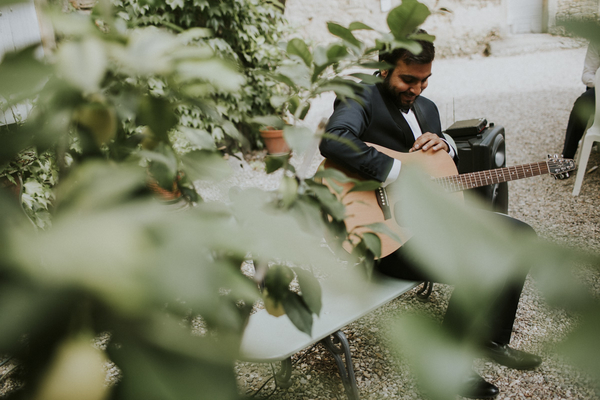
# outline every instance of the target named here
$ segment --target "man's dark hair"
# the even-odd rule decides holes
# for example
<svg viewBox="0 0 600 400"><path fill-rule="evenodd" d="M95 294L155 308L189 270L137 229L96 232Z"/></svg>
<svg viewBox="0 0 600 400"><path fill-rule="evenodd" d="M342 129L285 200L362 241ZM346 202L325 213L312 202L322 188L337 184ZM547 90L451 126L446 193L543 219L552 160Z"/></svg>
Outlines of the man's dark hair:
<svg viewBox="0 0 600 400"><path fill-rule="evenodd" d="M422 46L422 51L416 55L404 48L397 48L390 52L388 51L382 51L379 55L379 60L392 65L389 71L393 70L400 59L407 65L416 64L427 64L433 62L435 55L435 48L432 42L424 40L416 40ZM415 34L427 34L426 30L420 29Z"/></svg>

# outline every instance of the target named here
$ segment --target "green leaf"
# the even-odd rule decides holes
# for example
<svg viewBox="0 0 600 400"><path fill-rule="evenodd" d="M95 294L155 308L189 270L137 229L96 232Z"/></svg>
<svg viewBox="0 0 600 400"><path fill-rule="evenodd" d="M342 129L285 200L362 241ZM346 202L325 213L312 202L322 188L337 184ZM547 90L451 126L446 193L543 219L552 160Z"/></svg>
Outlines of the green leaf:
<svg viewBox="0 0 600 400"><path fill-rule="evenodd" d="M17 52L4 54L3 60L0 64L0 94L6 101L16 102L33 96L40 91L52 73L52 69L36 59L35 54L37 46L32 46Z"/></svg>
<svg viewBox="0 0 600 400"><path fill-rule="evenodd" d="M0 7L8 6L12 5L25 3L29 3L29 0L0 0Z"/></svg>
<svg viewBox="0 0 600 400"><path fill-rule="evenodd" d="M292 87L297 86L304 88L310 88L311 83L310 79L311 73L310 69L304 64L297 63L293 65L284 65L277 69L277 72L291 82L292 82Z"/></svg>
<svg viewBox="0 0 600 400"><path fill-rule="evenodd" d="M91 93L96 92L100 89L100 85L105 75L108 64L108 56L103 42L93 37L88 37L80 41L68 41L61 44L57 51L57 73L66 81L83 92Z"/></svg>
<svg viewBox="0 0 600 400"><path fill-rule="evenodd" d="M84 103L75 111L74 120L78 123L80 127L83 127L91 133L97 146L99 147L104 144L106 144L115 137L117 130L117 118L115 110L113 108L101 103Z"/></svg>
<svg viewBox="0 0 600 400"><path fill-rule="evenodd" d="M391 42L391 49L389 50L393 50L399 48L404 48L408 50L412 53L414 54L418 54L422 51L422 47L421 44L416 41L410 40L395 40Z"/></svg>
<svg viewBox="0 0 600 400"><path fill-rule="evenodd" d="M314 48L313 53L314 64L319 66L327 63L328 59L327 53L328 49L323 46L318 46Z"/></svg>
<svg viewBox="0 0 600 400"><path fill-rule="evenodd" d="M287 155L283 156L276 156L270 155L265 158L265 162L266 174L270 174L278 170L284 166L287 161L288 157Z"/></svg>
<svg viewBox="0 0 600 400"><path fill-rule="evenodd" d="M327 54L327 64L329 65L339 61L348 57L349 57L349 53L346 46L338 44L331 44L327 49L326 56Z"/></svg>
<svg viewBox="0 0 600 400"><path fill-rule="evenodd" d="M310 110L311 106L312 103L308 102L303 103L303 107L300 111L299 116L298 113L295 114L297 119L302 120L304 120Z"/></svg>
<svg viewBox="0 0 600 400"><path fill-rule="evenodd" d="M349 44L359 50L362 46L362 42L357 39L353 34L351 30L333 22L327 22L327 26L330 33L340 38Z"/></svg>
<svg viewBox="0 0 600 400"><path fill-rule="evenodd" d="M381 241L379 237L373 233L367 232L362 235L362 240L366 248L371 252L372 252L375 258L379 258L381 255Z"/></svg>
<svg viewBox="0 0 600 400"><path fill-rule="evenodd" d="M350 192L361 191L371 191L375 190L381 186L381 183L373 180L356 180L354 186L348 191Z"/></svg>
<svg viewBox="0 0 600 400"><path fill-rule="evenodd" d="M474 305L490 299L490 294L499 291L498 283L502 285L515 274L521 274L525 268L529 269L537 265L548 269L548 263L557 262L540 256L549 252L542 247L537 236L528 230L518 230L500 215L471 208L467 208L463 202L442 190L440 186L435 185L423 172L411 166L403 169L403 179L390 187L389 195L399 201L395 205L396 217L412 234L408 250L423 262L423 266L437 280L449 282L460 281L471 298L458 300L466 310L474 311ZM428 246L436 241L436 251L432 252ZM423 212L427 212L427 218L423 218ZM528 256L536 253L536 257Z"/></svg>
<svg viewBox="0 0 600 400"><path fill-rule="evenodd" d="M110 356L127 377L118 384L112 396L116 400L123 400L135 398L190 399L197 398L200 392L203 397L217 400L230 400L238 397L233 368L233 358L225 357L219 362L208 358L208 360L178 352L169 351L134 337L126 337L118 336L119 347L112 345L108 348ZM199 343L187 343L192 339L196 342L207 342L206 338L194 337L188 333L188 339L183 342L188 344L188 349L198 349ZM213 348L222 349L222 345L212 343Z"/></svg>
<svg viewBox="0 0 600 400"><path fill-rule="evenodd" d="M310 181L306 181L309 186L327 212L336 220L340 221L344 219L345 215L345 207L331 191L330 189L323 185Z"/></svg>
<svg viewBox="0 0 600 400"><path fill-rule="evenodd" d="M291 78L286 75L282 73L278 73L273 75L273 79L277 81L281 82L288 86L293 90L295 90L296 86L296 84Z"/></svg>
<svg viewBox="0 0 600 400"><path fill-rule="evenodd" d="M339 170L332 168L329 168L320 170L315 173L315 178L327 179L337 181L342 183L353 182L360 182L357 180L349 177Z"/></svg>
<svg viewBox="0 0 600 400"><path fill-rule="evenodd" d="M0 287L0 317L3 322L0 326L0 351L8 353L13 352L22 344L22 338L25 334L29 336L28 342L36 342L40 339L36 337L54 328L53 324L60 324L66 320L75 299L65 292L33 286L21 286L9 281Z"/></svg>
<svg viewBox="0 0 600 400"><path fill-rule="evenodd" d="M381 70L385 70L389 69L393 67L391 64L384 62L362 62L364 63L360 63L360 66L365 68Z"/></svg>
<svg viewBox="0 0 600 400"><path fill-rule="evenodd" d="M78 213L84 213L106 209L120 203L133 196L133 194L145 186L147 176L145 171L137 165L124 163L118 165L99 162L90 160L79 165L71 171L67 178L62 180L56 188L56 205L60 210Z"/></svg>
<svg viewBox="0 0 600 400"><path fill-rule="evenodd" d="M390 341L395 344L395 348L401 350L406 356L409 364L415 373L420 386L427 387L428 399L439 400L457 396L449 396L448 393L457 393L460 385L471 371L473 359L477 358L477 354L464 341L452 340L456 336L440 328L437 322L427 318L408 315L387 323L385 329L395 333L390 336Z"/></svg>
<svg viewBox="0 0 600 400"><path fill-rule="evenodd" d="M300 100L299 96L295 95L297 96L293 96L288 99L288 105L290 113L294 114L295 115L297 111L301 104L301 100Z"/></svg>
<svg viewBox="0 0 600 400"><path fill-rule="evenodd" d="M218 152L203 150L197 150L195 151L189 152L181 156L182 168L191 181L200 180L222 181L228 178L233 173L229 165Z"/></svg>
<svg viewBox="0 0 600 400"><path fill-rule="evenodd" d="M177 36L182 43L186 44L191 41L208 38L214 35L213 29L196 27L194 28L190 28L179 34Z"/></svg>
<svg viewBox="0 0 600 400"><path fill-rule="evenodd" d="M187 140L194 146L195 146L199 149L203 150L216 151L216 146L214 140L210 134L207 130L191 128L186 126L180 126L176 129L182 133Z"/></svg>
<svg viewBox="0 0 600 400"><path fill-rule="evenodd" d="M296 200L298 191L298 182L295 177L284 175L280 183L279 191L281 198L282 207L287 208Z"/></svg>
<svg viewBox="0 0 600 400"><path fill-rule="evenodd" d="M313 321L312 314L300 296L295 293L290 293L290 295L283 299L282 303L285 310L286 314L294 325L301 331L311 336Z"/></svg>
<svg viewBox="0 0 600 400"><path fill-rule="evenodd" d="M163 98L159 98L147 95L140 98L138 108L137 118L139 124L148 126L156 138L162 141L168 142L168 131L175 127L178 121L177 117L174 112L173 108L169 101Z"/></svg>
<svg viewBox="0 0 600 400"><path fill-rule="evenodd" d="M286 141L294 151L298 154L303 154L314 140L314 135L310 128L299 126L292 126L288 125L284 127L284 136Z"/></svg>
<svg viewBox="0 0 600 400"><path fill-rule="evenodd" d="M75 207L53 219L52 228L34 235L23 232L14 232L11 245L14 259L18 261L23 271L48 287L63 288L76 288L97 297L111 307L124 313L139 313L147 303L147 282L141 277L148 264L148 255L152 254L157 242L148 236L138 221L157 215L160 211L157 204L149 201L145 203L141 201L134 205L114 209L109 211L97 210L81 212Z"/></svg>
<svg viewBox="0 0 600 400"><path fill-rule="evenodd" d="M285 125L281 117L273 115L269 115L267 116L257 116L250 119L249 122L258 124L262 127L272 127L278 129L283 129L284 125Z"/></svg>
<svg viewBox="0 0 600 400"><path fill-rule="evenodd" d="M289 210L289 211L305 232L324 232L329 227L326 227L323 217L323 207L317 198L310 190L304 190L307 189L303 187L299 190L299 194L297 199Z"/></svg>
<svg viewBox="0 0 600 400"><path fill-rule="evenodd" d="M171 9L175 10L178 8L183 8L184 6L184 1L182 0L165 0L166 4L168 4L169 5Z"/></svg>
<svg viewBox="0 0 600 400"><path fill-rule="evenodd" d="M364 83L369 84L375 84L379 83L383 81L381 77L368 74L360 73L354 73L350 75L359 79Z"/></svg>
<svg viewBox="0 0 600 400"><path fill-rule="evenodd" d="M352 87L352 82L349 81L348 83L328 83L323 85L315 91L316 94L325 93L325 92L334 91L338 97L343 98L353 98L357 97L356 93Z"/></svg>
<svg viewBox="0 0 600 400"><path fill-rule="evenodd" d="M270 97L270 103L274 108L278 108L285 104L288 100L289 97L288 96L280 95L275 95Z"/></svg>
<svg viewBox="0 0 600 400"><path fill-rule="evenodd" d="M268 290L270 296L277 301L281 302L285 298L290 295L289 286L295 276L291 268L286 266L277 264L270 267L266 274L264 281L264 285Z"/></svg>
<svg viewBox="0 0 600 400"><path fill-rule="evenodd" d="M353 30L374 30L374 29L367 25L363 23L358 21L354 21L349 25L348 29L352 31Z"/></svg>
<svg viewBox="0 0 600 400"><path fill-rule="evenodd" d="M428 7L416 0L403 0L402 4L389 12L387 19L387 23L392 33L397 40L406 40L408 36L414 33L417 29L427 18L430 14Z"/></svg>
<svg viewBox="0 0 600 400"><path fill-rule="evenodd" d="M176 69L178 81L182 84L188 84L192 81L197 80L204 80L209 82L221 89L227 91L236 91L240 89L245 82L245 78L229 63L216 58L205 60L187 60L177 63Z"/></svg>
<svg viewBox="0 0 600 400"><path fill-rule="evenodd" d="M424 33L419 33L415 34L412 34L408 36L408 39L413 40L417 40L433 42L435 41L435 36L433 35L428 34Z"/></svg>
<svg viewBox="0 0 600 400"><path fill-rule="evenodd" d="M595 354L599 351L597 337L597 333L600 328L600 313L598 313L598 303L595 301L589 303L582 313L578 313L577 319L578 323L567 339L559 344L559 352L581 369L588 372L594 380L600 378L600 360L596 357L590 355Z"/></svg>
<svg viewBox="0 0 600 400"><path fill-rule="evenodd" d="M54 30L55 34L65 37L84 37L95 36L98 32L98 28L94 23L93 19L88 15L81 13L66 13L60 10L60 8L52 8L48 7L45 11L50 18L53 30Z"/></svg>
<svg viewBox="0 0 600 400"><path fill-rule="evenodd" d="M374 224L369 224L364 226L374 232L384 234L390 237L394 240L399 243L403 242L401 238L395 233L391 230L390 230L388 226L382 223L372 223Z"/></svg>
<svg viewBox="0 0 600 400"><path fill-rule="evenodd" d="M557 26L564 26L566 30L576 35L587 39L597 44L600 43L600 27L596 20L586 21L579 18L566 19L568 20L557 21Z"/></svg>
<svg viewBox="0 0 600 400"><path fill-rule="evenodd" d="M322 308L322 291L321 286L317 278L311 272L301 268L294 268L300 288L302 298L312 313L319 315Z"/></svg>
<svg viewBox="0 0 600 400"><path fill-rule="evenodd" d="M293 55L300 57L303 61L309 68L312 66L313 58L309 48L303 40L298 38L294 38L289 41L286 50L288 54Z"/></svg>

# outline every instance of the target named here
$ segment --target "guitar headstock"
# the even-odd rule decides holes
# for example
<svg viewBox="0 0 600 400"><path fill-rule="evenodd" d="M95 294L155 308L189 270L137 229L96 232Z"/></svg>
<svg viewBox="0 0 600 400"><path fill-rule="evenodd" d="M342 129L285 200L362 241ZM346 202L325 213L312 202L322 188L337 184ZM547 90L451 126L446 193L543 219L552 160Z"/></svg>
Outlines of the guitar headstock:
<svg viewBox="0 0 600 400"><path fill-rule="evenodd" d="M547 162L549 173L554 176L555 179L565 179L569 177L569 172L576 169L576 163L571 159L565 159L561 158L557 155L548 155L548 159Z"/></svg>

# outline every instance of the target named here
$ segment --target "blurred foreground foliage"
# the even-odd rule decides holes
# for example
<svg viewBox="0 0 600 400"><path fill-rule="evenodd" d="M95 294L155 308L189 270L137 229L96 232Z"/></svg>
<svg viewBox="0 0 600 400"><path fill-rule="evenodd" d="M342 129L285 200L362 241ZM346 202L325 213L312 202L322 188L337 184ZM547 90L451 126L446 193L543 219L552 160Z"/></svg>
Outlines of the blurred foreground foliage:
<svg viewBox="0 0 600 400"><path fill-rule="evenodd" d="M232 124L218 114L218 96L239 93L247 82L239 64L200 39L208 34L202 29L189 29L176 33L163 29L131 26L106 2L100 1L90 15L46 9L59 38L56 50L40 59L33 46L6 55L0 64L2 112L25 102L33 105L26 119L0 130L0 163L7 185L19 188L23 171L38 162L40 175L48 181L47 212L51 225L34 218L33 225L18 203L18 193L1 187L0 201L0 353L16 356L24 386L8 395L12 398L66 399L135 398L140 397L230 399L238 397L233 369L243 328L253 304L262 297L256 282L242 274L242 264L252 262L268 278L284 267L267 269L273 263L293 265L302 287L302 297L290 292L289 281L270 279L270 295L286 301L286 311L294 311L296 326L310 333L313 315L319 312L320 294L316 280L308 272L313 265L333 265L339 258L322 244L327 218L310 190L305 191L297 203L289 196L283 208L280 194L251 190L232 192L227 203L203 203L192 183L197 180L224 180L232 171L216 147L214 138L202 129L181 125L180 107L192 107L227 129ZM110 389L104 385L103 359L113 361L123 373L118 385ZM172 192L192 205L185 208L159 200L153 191ZM111 336L104 356L90 346L93 339L105 331ZM190 147L186 152L177 152L171 136L180 126ZM23 199L27 203L30 190L24 190ZM50 159L51 168L40 161ZM287 180L297 183L292 174Z"/></svg>
<svg viewBox="0 0 600 400"><path fill-rule="evenodd" d="M52 7L45 10L57 34L57 47L42 58L34 46L5 55L0 65L0 91L3 113L21 104L32 104L26 119L1 128L0 164L8 186L17 187L17 193L2 187L0 200L0 353L16 356L24 386L8 395L12 398L178 398L236 399L238 395L233 369L243 329L253 304L263 296L276 308L280 306L299 329L310 334L313 317L320 312L320 288L310 269L318 266L322 274L343 260L353 267L364 257L372 262L375 243L361 254L348 254L338 246L348 235L343 225L344 208L323 185L296 172L287 156L267 160L268 171L284 170L279 191L232 190L226 203L203 203L192 182L224 180L232 173L213 132L184 122L182 109L191 109L237 140L243 141L234 123L237 117L218 105L229 96L239 96L249 79L244 64L248 62L219 47L218 35L203 28L178 29L172 21L153 21L170 29L147 26L138 14L129 14L101 0L89 15L63 12ZM42 219L39 210L23 214L19 201L20 179L33 171L34 163L46 185ZM103 365L108 358L123 372L118 384L110 388L103 385ZM345 50L343 58L361 60L371 49L353 42L353 51ZM105 353L87 345L104 332L111 336ZM200 2L200 12L221 13L227 2ZM155 191L185 199L190 208L161 201ZM180 152L173 140L173 132L183 133L187 148ZM342 40L341 49L354 39L350 29L337 34ZM242 274L242 264L254 265L255 281ZM305 150L307 141L297 137L291 148ZM351 267L345 274L348 285L360 272ZM301 295L289 289L294 278L299 284ZM356 84L350 80L336 83L338 89ZM256 283L264 279L266 291L261 294ZM27 203L30 190L24 190L23 199Z"/></svg>
<svg viewBox="0 0 600 400"><path fill-rule="evenodd" d="M390 322L391 342L404 352L420 383L431 399L454 399L456 391L466 373L471 370L473 358L485 357L480 346L494 322L485 319L495 297L512 278L528 272L542 297L549 307L566 311L577 322L565 341L556 344L555 338L547 338L545 354L559 355L562 361L575 366L590 377L594 393L600 393L600 367L591 355L600 351L600 345L594 337L600 318L600 296L581 279L581 267L590 268L593 280L600 277L600 256L597 250L567 248L519 230L512 224L490 212L473 209L435 187L420 171L406 169L395 198L401 199L400 217L413 234L411 251L423 269L443 282L458 282L465 297L456 299L462 312L474 316L473 325L466 330L471 334L458 340L455 334L422 316L408 315ZM427 219L414 210L427 210Z"/></svg>
<svg viewBox="0 0 600 400"><path fill-rule="evenodd" d="M350 236L343 224L344 209L329 189L297 172L288 156L267 158L267 171L284 170L280 187L276 192L234 189L226 202L203 203L192 183L197 180L222 181L232 173L222 156L217 128L235 140L244 141L239 124L242 119L272 112L269 105L258 111L221 107L226 99L267 98L270 84L264 86L265 92L245 92L253 68L262 69L261 59L275 60L259 36L244 38L256 47L258 64L239 55L235 46L218 35L229 33L197 15L220 15L250 26L235 8L244 2L194 2L198 9L182 2L121 2L116 9L100 0L90 16L48 9L59 39L57 50L41 59L31 47L6 55L0 64L0 91L2 111L27 101L34 105L26 120L0 130L0 165L7 180L14 184L25 159L36 178L24 182L23 201L45 201L42 215L32 207L24 214L12 191L0 188L0 353L17 356L25 386L8 397L33 399L174 398L238 399L233 367L244 326L253 304L263 296L273 312L286 312L299 329L310 333L313 316L320 312L320 288L310 269L337 268L341 259L349 265L373 265L379 241L370 239L359 243L353 255L342 251L340 244ZM417 256L436 273L453 273L473 286L474 299L494 289L494 276L510 275L512 266L534 266L541 287L550 303L570 307L586 318L565 347L576 363L590 363L577 356L597 347L590 334L599 323L597 301L575 282L565 267L583 256L536 241L521 240L499 227L492 235L502 243L500 250L488 248L485 221L472 217L458 204L434 218L414 220L421 209L446 210L447 204L416 181L407 179L415 188L403 204L411 211L405 218L417 234L436 232L444 246L445 262L425 249ZM326 49L312 49L298 38L287 44L284 62L274 64L274 81L288 85L291 95L278 104L302 120L308 105L302 102L327 89L351 98L354 82L338 78L338 62L368 67L367 56L399 46L415 48L409 34L427 18L429 10L415 0L406 0L388 16L392 33L383 32L373 48L356 39L353 30L373 28L356 22L347 28L331 23L329 29L341 42ZM466 344L452 342L416 321L397 326L399 344L416 349L444 349L426 359L443 365L464 360ZM174 190L194 206L180 209L157 199L150 187ZM316 135L303 129L288 129L287 136L294 151L303 153ZM484 265L485 286L475 273L481 258L496 251L512 255L509 263ZM123 372L118 384L105 387L103 365L108 358ZM482 242L481 252L467 260L461 247L471 239ZM255 280L265 283L264 293L240 269L251 260L256 271ZM111 336L105 353L88 345L105 331ZM364 274L350 267L344 273L346 290ZM294 278L300 284L301 296L289 289ZM268 2L250 1L251 7L276 7ZM42 180L53 189L45 191L31 183ZM437 368L421 368L425 382ZM280 18L259 10L254 18ZM186 111L193 110L195 122L185 121ZM320 75L329 67L334 75Z"/></svg>

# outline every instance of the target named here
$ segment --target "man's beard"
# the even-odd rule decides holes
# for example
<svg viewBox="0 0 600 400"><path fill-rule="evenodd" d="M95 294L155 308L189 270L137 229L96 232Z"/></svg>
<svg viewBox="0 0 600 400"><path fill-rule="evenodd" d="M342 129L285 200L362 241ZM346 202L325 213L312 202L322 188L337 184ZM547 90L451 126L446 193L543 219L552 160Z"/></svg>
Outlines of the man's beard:
<svg viewBox="0 0 600 400"><path fill-rule="evenodd" d="M383 84L385 88L390 95L393 100L395 105L400 109L406 113L412 106L416 100L417 96L415 98L412 102L407 103L402 101L402 97L401 96L404 92L397 93L390 84L390 80L391 74L388 74L384 79Z"/></svg>

